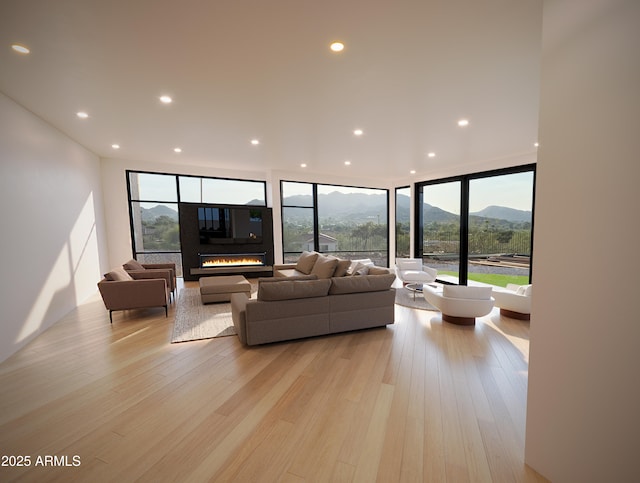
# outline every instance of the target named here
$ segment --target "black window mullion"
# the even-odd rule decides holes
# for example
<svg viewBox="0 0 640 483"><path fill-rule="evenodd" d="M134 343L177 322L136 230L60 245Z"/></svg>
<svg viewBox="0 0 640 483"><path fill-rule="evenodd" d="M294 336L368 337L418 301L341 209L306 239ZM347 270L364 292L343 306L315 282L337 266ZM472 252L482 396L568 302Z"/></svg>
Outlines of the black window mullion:
<svg viewBox="0 0 640 483"><path fill-rule="evenodd" d="M423 189L424 185L420 185L416 184L414 188L414 217L415 221L414 240L414 258L418 258L422 259L424 254L424 220L422 207L423 205Z"/></svg>
<svg viewBox="0 0 640 483"><path fill-rule="evenodd" d="M458 272L459 276L459 285L467 285L468 281L468 256L469 252L468 247L469 225L469 180L468 176L463 176L460 181L461 185L460 214L460 241L459 264Z"/></svg>
<svg viewBox="0 0 640 483"><path fill-rule="evenodd" d="M313 183L312 186L313 208L313 229L314 233L313 237L314 241L314 250L318 252L320 251L319 242L319 225L318 202L318 196L317 183Z"/></svg>

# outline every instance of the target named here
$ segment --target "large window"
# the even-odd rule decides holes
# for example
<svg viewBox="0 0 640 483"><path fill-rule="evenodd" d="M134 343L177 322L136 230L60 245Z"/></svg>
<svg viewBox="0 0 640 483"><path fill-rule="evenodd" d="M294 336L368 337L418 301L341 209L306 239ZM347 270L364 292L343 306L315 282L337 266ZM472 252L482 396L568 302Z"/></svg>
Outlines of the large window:
<svg viewBox="0 0 640 483"><path fill-rule="evenodd" d="M189 202L234 205L253 205L266 206L266 198L265 183L261 181L253 181L217 178L206 178L190 176L179 176L180 202Z"/></svg>
<svg viewBox="0 0 640 483"><path fill-rule="evenodd" d="M127 177L133 256L142 263L152 263L171 262L176 263L178 277L182 275L182 263L180 239L179 203L190 202L218 203L232 205L255 205L266 206L266 183L262 181L253 181L217 178L209 178L181 175L127 171Z"/></svg>
<svg viewBox="0 0 640 483"><path fill-rule="evenodd" d="M469 219L467 275L469 280L504 286L508 283L524 284L529 283L532 235L533 189L534 171L478 178L469 180Z"/></svg>
<svg viewBox="0 0 640 483"><path fill-rule="evenodd" d="M313 250L348 259L371 258L377 265L388 266L388 190L283 181L281 185L283 242L283 258L285 262L295 261L303 250Z"/></svg>
<svg viewBox="0 0 640 483"><path fill-rule="evenodd" d="M128 172L128 178L130 217L134 256L140 263L161 263L172 262L176 263L177 275L182 276L179 233L178 198L176 176L150 173Z"/></svg>
<svg viewBox="0 0 640 483"><path fill-rule="evenodd" d="M416 247L417 255L423 258L426 264L438 269L440 281L464 284L476 282L505 287L509 283L525 284L530 282L532 249L535 170L534 164L525 166L420 183L417 186L416 210L417 214Z"/></svg>

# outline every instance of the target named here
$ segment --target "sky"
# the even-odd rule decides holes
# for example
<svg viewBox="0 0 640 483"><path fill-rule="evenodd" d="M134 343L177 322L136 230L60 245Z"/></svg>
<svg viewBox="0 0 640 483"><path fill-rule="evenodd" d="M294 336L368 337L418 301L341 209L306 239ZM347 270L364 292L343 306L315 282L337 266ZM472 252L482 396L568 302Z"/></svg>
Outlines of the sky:
<svg viewBox="0 0 640 483"><path fill-rule="evenodd" d="M533 172L527 172L500 176L470 180L470 212L476 212L492 205L502 206L528 211L532 210L533 182ZM200 177L180 177L181 197L183 201L234 204L244 204L253 199L264 199L263 182L252 182L203 178L204 198L200 199ZM175 175L162 175L138 173L141 200L176 202ZM424 202L452 213L459 214L460 186L459 182L424 186L425 193ZM334 192L353 193L378 194L383 190L329 185L318 185L319 194ZM311 183L285 182L285 197L300 194L311 195Z"/></svg>
<svg viewBox="0 0 640 483"><path fill-rule="evenodd" d="M494 177L475 179L470 180L469 197L469 212L476 212L493 205L528 211L532 211L533 193L533 172L526 172ZM424 186L424 202L455 214L460 214L460 183L456 182Z"/></svg>
<svg viewBox="0 0 640 483"><path fill-rule="evenodd" d="M181 200L188 202L198 202L228 204L245 204L254 199L265 199L264 184L259 182L179 176ZM141 200L176 202L177 198L175 175L162 175L142 173L138 173L139 196ZM201 179L202 181L202 198L201 195Z"/></svg>

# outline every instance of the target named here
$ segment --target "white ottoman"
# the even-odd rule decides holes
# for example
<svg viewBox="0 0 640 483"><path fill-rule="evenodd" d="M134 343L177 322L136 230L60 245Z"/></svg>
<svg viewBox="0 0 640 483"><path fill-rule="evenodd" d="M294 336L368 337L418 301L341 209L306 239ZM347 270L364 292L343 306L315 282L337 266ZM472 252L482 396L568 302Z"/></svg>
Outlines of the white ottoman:
<svg viewBox="0 0 640 483"><path fill-rule="evenodd" d="M251 284L241 275L231 275L229 276L223 276L201 277L199 280L201 299L203 304L215 302L226 302L230 301L232 293L244 293L249 298L251 294Z"/></svg>

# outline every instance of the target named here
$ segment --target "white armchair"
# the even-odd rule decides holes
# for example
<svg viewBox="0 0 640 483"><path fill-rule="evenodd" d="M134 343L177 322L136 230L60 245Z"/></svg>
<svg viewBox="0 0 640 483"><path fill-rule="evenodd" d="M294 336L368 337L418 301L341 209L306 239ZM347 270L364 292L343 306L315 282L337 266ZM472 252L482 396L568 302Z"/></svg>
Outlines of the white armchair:
<svg viewBox="0 0 640 483"><path fill-rule="evenodd" d="M494 289L493 294L495 301L495 305L500 308L501 315L522 320L530 320L532 285L524 285L508 284L506 288L500 288Z"/></svg>
<svg viewBox="0 0 640 483"><path fill-rule="evenodd" d="M413 283L430 283L435 281L437 274L437 270L429 267L423 264L422 259L418 258L398 258L396 261L396 275L404 284Z"/></svg>
<svg viewBox="0 0 640 483"><path fill-rule="evenodd" d="M495 300L492 296L492 287L478 286L467 286L445 285L440 288L434 288L425 284L423 291L424 298L432 305L442 312L442 320L455 324L462 325L475 325L475 318L489 314L493 308Z"/></svg>

